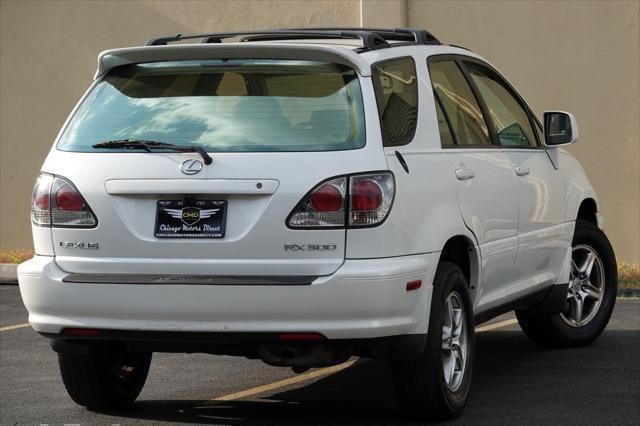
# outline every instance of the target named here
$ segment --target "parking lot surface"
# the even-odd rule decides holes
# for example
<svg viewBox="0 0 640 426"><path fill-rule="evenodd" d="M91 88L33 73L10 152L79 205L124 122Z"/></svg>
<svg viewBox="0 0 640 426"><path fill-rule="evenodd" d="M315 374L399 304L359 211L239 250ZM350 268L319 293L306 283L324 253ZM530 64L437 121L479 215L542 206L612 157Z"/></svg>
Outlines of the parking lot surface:
<svg viewBox="0 0 640 426"><path fill-rule="evenodd" d="M389 370L384 363L358 360L346 368L342 366L329 370L313 370L303 375L296 375L288 369L267 366L258 361L211 355L155 354L148 380L136 404L126 411L104 413L89 411L75 405L67 396L58 372L56 356L45 339L26 326L27 314L22 304L17 286L6 285L0 288L0 424L156 424L160 422L215 424L414 424L403 417L396 403ZM581 424L640 424L640 299L618 299L611 323L599 340L589 347L563 350L544 350L530 343L508 315L496 319L497 326L484 328L477 335L477 362L470 401L462 417L450 424Z"/></svg>

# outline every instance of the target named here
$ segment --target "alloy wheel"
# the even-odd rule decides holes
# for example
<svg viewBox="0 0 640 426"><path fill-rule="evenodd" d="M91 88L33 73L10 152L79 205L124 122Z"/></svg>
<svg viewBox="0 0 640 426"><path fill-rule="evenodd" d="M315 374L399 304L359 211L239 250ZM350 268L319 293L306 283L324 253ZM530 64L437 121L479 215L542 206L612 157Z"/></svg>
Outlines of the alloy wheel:
<svg viewBox="0 0 640 426"><path fill-rule="evenodd" d="M457 391L460 387L464 378L468 354L466 317L462 300L458 293L453 292L447 297L445 308L442 331L442 354L444 378L448 388L452 392Z"/></svg>
<svg viewBox="0 0 640 426"><path fill-rule="evenodd" d="M602 303L605 287L605 274L603 262L595 249L587 245L581 244L572 248L572 260L569 287L567 295L567 304L564 312L560 314L565 323L572 327L582 327L588 324L596 315Z"/></svg>

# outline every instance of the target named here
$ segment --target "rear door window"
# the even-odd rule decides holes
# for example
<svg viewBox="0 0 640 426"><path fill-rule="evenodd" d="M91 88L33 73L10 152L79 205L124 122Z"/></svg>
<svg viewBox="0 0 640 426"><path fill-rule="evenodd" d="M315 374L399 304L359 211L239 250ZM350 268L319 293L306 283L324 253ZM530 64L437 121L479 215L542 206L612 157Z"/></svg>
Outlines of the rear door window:
<svg viewBox="0 0 640 426"><path fill-rule="evenodd" d="M451 129L450 124L441 107L440 101L436 99L436 109L439 131L441 143L442 146L455 146L455 141Z"/></svg>
<svg viewBox="0 0 640 426"><path fill-rule="evenodd" d="M470 87L458 65L452 60L442 60L429 64L429 71L435 96L442 106L443 112L447 117L457 145L466 146L491 146L488 129L481 109Z"/></svg>
<svg viewBox="0 0 640 426"><path fill-rule="evenodd" d="M384 146L397 146L409 144L414 138L417 122L418 100L416 70L413 58L401 58L378 63L372 67L374 84Z"/></svg>
<svg viewBox="0 0 640 426"><path fill-rule="evenodd" d="M317 61L269 60L251 59L162 62L127 65L115 68L94 87L77 110L59 140L58 149L68 151L98 151L92 145L111 140L150 140L182 145L200 145L208 151L237 152L268 151L327 151L357 149L365 146L365 130L361 90L356 72L347 66Z"/></svg>

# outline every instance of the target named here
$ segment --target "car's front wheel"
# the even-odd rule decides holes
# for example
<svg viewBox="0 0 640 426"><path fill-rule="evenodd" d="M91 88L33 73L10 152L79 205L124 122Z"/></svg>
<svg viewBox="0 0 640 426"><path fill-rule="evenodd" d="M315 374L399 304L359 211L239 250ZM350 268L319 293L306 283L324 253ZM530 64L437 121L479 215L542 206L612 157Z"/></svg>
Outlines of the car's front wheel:
<svg viewBox="0 0 640 426"><path fill-rule="evenodd" d="M617 290L617 270L615 256L608 239L602 231L590 222L577 220L572 247L572 265L564 311L557 314L540 313L535 310L524 310L516 311L517 320L525 334L534 342L547 347L570 347L588 345L600 335L608 323L614 307Z"/></svg>
<svg viewBox="0 0 640 426"><path fill-rule="evenodd" d="M90 408L109 408L125 406L132 403L140 393L146 380L152 357L152 353L129 353L122 347L96 347L89 354L58 353L59 366L64 384L69 395L77 404Z"/></svg>
<svg viewBox="0 0 640 426"><path fill-rule="evenodd" d="M446 262L440 262L433 283L433 293L426 346L420 359L409 362L395 362L394 367L394 375L397 392L400 404L408 415L412 417L435 419L449 419L458 416L466 404L470 387L473 368L475 339L472 306L468 292L468 284L463 273L456 265Z"/></svg>

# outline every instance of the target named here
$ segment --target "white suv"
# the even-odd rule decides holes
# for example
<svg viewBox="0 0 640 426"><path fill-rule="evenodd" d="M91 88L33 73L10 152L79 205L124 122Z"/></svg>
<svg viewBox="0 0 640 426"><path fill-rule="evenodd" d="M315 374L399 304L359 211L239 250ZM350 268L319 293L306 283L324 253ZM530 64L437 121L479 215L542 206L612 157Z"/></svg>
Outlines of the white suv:
<svg viewBox="0 0 640 426"><path fill-rule="evenodd" d="M578 129L571 113L546 112L543 126L513 87L485 59L465 49L442 44L426 31L346 28L263 31L155 38L145 46L106 51L100 55L95 80L64 125L43 166L33 191L32 218L36 256L19 267L20 287L33 329L52 340L67 391L76 403L89 407L121 406L135 400L145 381L153 352L200 352L259 358L272 365L293 367L294 371L340 363L355 355L392 361L401 402L411 416L449 418L460 413L468 398L474 359L474 325L514 309L523 330L536 343L557 347L589 344L603 331L613 310L617 284L614 252L603 232L596 196L577 160L557 146L578 141ZM200 37L201 43L169 43Z"/></svg>

